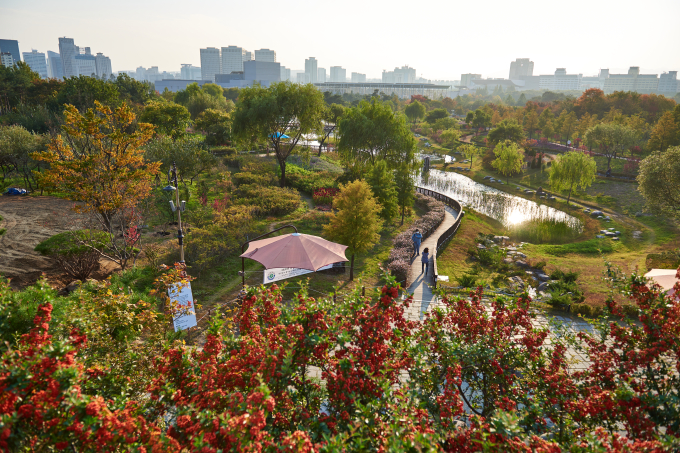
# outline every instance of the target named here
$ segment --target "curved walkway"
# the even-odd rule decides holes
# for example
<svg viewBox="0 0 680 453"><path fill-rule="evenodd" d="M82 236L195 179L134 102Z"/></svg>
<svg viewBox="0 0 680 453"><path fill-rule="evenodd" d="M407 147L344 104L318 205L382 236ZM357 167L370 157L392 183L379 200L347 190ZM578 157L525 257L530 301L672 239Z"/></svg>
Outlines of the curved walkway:
<svg viewBox="0 0 680 453"><path fill-rule="evenodd" d="M422 319L424 314L437 298L432 294L432 287L434 283L434 266L431 258L427 276L421 272L421 259L422 255L419 256L414 256L411 261L411 267L408 280L411 283L407 291L413 294L414 303L409 309L408 317L414 319ZM455 221L458 214L456 210L447 206L444 219L439 227L427 238L422 243L420 248L421 252L427 247L430 251L430 257L436 252L436 248L439 237L447 231Z"/></svg>

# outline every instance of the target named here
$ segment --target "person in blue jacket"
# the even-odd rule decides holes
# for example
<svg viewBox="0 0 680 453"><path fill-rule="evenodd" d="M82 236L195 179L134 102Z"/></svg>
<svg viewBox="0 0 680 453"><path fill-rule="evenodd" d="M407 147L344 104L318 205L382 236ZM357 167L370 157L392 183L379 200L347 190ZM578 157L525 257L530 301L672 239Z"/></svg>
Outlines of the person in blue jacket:
<svg viewBox="0 0 680 453"><path fill-rule="evenodd" d="M422 239L422 235L417 228L415 232L412 236L412 238L414 249L414 251L416 255L420 255L420 247Z"/></svg>
<svg viewBox="0 0 680 453"><path fill-rule="evenodd" d="M422 274L424 270L424 272L426 276L429 269L429 248L426 247L423 252L423 254L421 260L422 265L421 266L421 272Z"/></svg>

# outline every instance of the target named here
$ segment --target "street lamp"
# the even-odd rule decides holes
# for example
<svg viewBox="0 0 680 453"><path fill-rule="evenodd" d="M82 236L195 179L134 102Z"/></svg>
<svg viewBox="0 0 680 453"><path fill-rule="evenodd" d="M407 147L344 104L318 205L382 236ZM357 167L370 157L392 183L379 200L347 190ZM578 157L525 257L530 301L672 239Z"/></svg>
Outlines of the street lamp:
<svg viewBox="0 0 680 453"><path fill-rule="evenodd" d="M182 228L181 217L181 213L185 211L186 207L186 201L182 200L180 203L179 196L176 165L174 161L172 167L168 173L168 185L161 190L168 192L175 192L176 204L171 200L169 201L172 212L177 212L178 218L178 232L177 236L180 249L180 263L185 264L184 255L183 240L184 236Z"/></svg>

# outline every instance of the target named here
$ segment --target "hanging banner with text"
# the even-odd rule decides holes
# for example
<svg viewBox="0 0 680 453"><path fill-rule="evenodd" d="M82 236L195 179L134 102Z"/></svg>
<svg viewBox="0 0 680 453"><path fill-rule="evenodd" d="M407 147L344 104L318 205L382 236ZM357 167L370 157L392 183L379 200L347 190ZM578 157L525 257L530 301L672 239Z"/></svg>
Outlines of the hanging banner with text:
<svg viewBox="0 0 680 453"><path fill-rule="evenodd" d="M293 268L272 268L264 270L264 284L272 283L273 282L315 272L307 269ZM319 271L322 270L330 269L333 267L333 263L318 269Z"/></svg>
<svg viewBox="0 0 680 453"><path fill-rule="evenodd" d="M178 308L179 312L173 319L175 331L184 330L196 326L197 322L190 283L185 284L187 285L173 284L168 290L168 294L173 306Z"/></svg>

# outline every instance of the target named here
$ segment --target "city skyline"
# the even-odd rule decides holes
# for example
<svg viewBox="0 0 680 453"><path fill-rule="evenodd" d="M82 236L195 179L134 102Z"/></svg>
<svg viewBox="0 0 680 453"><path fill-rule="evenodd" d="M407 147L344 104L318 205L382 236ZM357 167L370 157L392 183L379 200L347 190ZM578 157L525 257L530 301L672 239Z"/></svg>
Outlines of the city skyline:
<svg viewBox="0 0 680 453"><path fill-rule="evenodd" d="M299 7L294 16L296 23L309 22L309 27L288 27L284 16L260 14L272 1L256 5L231 5L205 0L192 4L192 8L178 14L186 5L175 0L138 2L123 0L114 7L73 0L65 0L56 4L35 0L6 0L0 10L3 17L3 39L18 39L22 53L36 48L39 52L58 51L58 36L68 36L78 42L85 42L112 58L115 71L132 70L140 66L158 66L161 71L178 72L182 64L200 65L200 48L235 46L251 50L270 49L276 52L276 61L293 70L304 69L305 59L314 56L320 69L340 66L350 72L366 74L368 78L380 78L383 70L406 65L417 69L419 77L435 80L457 80L462 73L480 73L484 77L508 77L508 63L518 58L529 58L535 62L534 74L552 74L557 67L589 77L605 67L613 73L625 73L630 66L639 66L644 73L660 73L680 69L680 54L677 50L680 34L678 27L656 27L657 11L680 16L680 3L667 0L651 0L644 10L612 11L606 2L577 1L571 6L585 15L562 21L562 34L549 22L542 23L541 16L551 17L543 3L528 1L518 7L493 0L482 15L471 6L462 6L433 1L420 5L416 10L441 10L435 17L425 13L413 23L399 11L400 4L387 11L379 5L348 1L342 12L330 5L319 5L312 9L302 3L292 2ZM327 27L316 27L321 16L326 21L333 17L340 23L354 29L339 39L325 31ZM124 34L115 36L101 32L101 22L92 17L106 17L109 25L122 27ZM361 4L362 17L380 18L366 22L365 30L354 30L361 26L350 12ZM431 18L451 17L452 27L426 27ZM420 27L424 31L415 37L409 32L397 33L396 27ZM520 34L507 31L508 24L525 25ZM224 25L221 17L252 17ZM318 29L316 39L309 37L310 29ZM593 28L588 28L582 22L592 18ZM653 43L639 36L654 36ZM612 44L604 52L601 43ZM551 33L551 39L543 39L546 33Z"/></svg>

